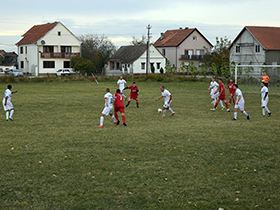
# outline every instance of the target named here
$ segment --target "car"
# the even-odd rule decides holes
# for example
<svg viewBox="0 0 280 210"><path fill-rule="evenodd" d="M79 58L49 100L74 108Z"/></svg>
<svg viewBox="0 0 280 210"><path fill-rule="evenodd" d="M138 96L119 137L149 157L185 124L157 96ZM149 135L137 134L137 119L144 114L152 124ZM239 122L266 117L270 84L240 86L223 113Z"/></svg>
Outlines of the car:
<svg viewBox="0 0 280 210"><path fill-rule="evenodd" d="M8 73L9 76L21 77L24 76L22 71L21 71L18 69L11 69Z"/></svg>
<svg viewBox="0 0 280 210"><path fill-rule="evenodd" d="M60 69L56 72L56 76L63 76L70 75L70 70L68 69Z"/></svg>

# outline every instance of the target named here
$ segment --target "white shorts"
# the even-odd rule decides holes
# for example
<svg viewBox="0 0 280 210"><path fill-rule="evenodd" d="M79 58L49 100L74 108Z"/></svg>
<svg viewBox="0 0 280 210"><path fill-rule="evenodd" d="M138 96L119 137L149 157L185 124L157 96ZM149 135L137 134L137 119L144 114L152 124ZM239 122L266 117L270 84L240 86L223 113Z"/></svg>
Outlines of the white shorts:
<svg viewBox="0 0 280 210"><path fill-rule="evenodd" d="M212 94L211 97L213 99L217 99L219 95L219 93L215 93L217 94Z"/></svg>
<svg viewBox="0 0 280 210"><path fill-rule="evenodd" d="M261 107L267 107L267 104L269 100L268 99L267 97L266 100L261 100Z"/></svg>
<svg viewBox="0 0 280 210"><path fill-rule="evenodd" d="M166 103L162 106L167 109L168 108L169 108L172 101L171 99L170 103Z"/></svg>
<svg viewBox="0 0 280 210"><path fill-rule="evenodd" d="M7 101L6 106L4 106L4 99L3 101L3 105L4 111L8 111L14 108L12 103L10 102L12 101Z"/></svg>
<svg viewBox="0 0 280 210"><path fill-rule="evenodd" d="M104 107L103 112L102 110L102 114L106 115L113 114L113 106L108 106L110 107Z"/></svg>
<svg viewBox="0 0 280 210"><path fill-rule="evenodd" d="M243 101L239 101L239 103L237 104L235 104L235 108L239 108L241 110L239 111L244 111L245 103L244 99Z"/></svg>

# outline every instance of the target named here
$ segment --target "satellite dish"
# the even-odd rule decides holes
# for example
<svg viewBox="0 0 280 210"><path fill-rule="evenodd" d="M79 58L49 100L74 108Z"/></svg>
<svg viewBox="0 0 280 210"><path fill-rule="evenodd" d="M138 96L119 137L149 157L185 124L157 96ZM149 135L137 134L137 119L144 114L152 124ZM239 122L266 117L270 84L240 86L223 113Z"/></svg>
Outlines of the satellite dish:
<svg viewBox="0 0 280 210"><path fill-rule="evenodd" d="M41 44L44 45L45 43L45 41L43 40L41 40Z"/></svg>

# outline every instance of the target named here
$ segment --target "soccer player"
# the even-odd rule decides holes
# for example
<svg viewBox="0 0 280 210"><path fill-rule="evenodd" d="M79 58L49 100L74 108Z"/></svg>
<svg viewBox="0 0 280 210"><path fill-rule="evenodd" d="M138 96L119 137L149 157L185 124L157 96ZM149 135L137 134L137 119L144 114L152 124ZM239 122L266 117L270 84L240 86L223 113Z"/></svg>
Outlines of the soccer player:
<svg viewBox="0 0 280 210"><path fill-rule="evenodd" d="M3 106L4 110L6 113L6 121L10 120L9 119L13 121L13 118L12 117L14 113L14 109L13 105L11 101L12 94L19 92L17 90L13 92L11 91L12 87L12 85L8 85L6 90L5 91L4 97L3 100ZM10 117L9 115L10 113Z"/></svg>
<svg viewBox="0 0 280 210"><path fill-rule="evenodd" d="M268 100L269 102L268 92L268 88L265 84L265 82L262 82L261 85L262 89L261 90L261 105L263 109L263 115L261 116L265 117L266 110L268 113L268 117L272 116L271 115L271 113L267 106Z"/></svg>
<svg viewBox="0 0 280 210"><path fill-rule="evenodd" d="M136 85L134 81L133 83L134 84L130 86L125 88L126 89L131 89L131 91L128 102L126 106L127 107L129 106L131 99L137 100L136 101L137 108L139 108L138 95L139 89Z"/></svg>
<svg viewBox="0 0 280 210"><path fill-rule="evenodd" d="M222 84L222 80L221 78L218 80L219 84L218 90L217 89L214 93L215 95L218 91L219 93L219 96L217 101L213 109L210 110L215 111L217 106L219 105L217 104L221 101L224 101L225 104L228 112L230 112L229 108L228 107L228 103L226 101L225 92L225 88L223 82Z"/></svg>
<svg viewBox="0 0 280 210"><path fill-rule="evenodd" d="M218 92L215 94L214 94L218 88L219 84L215 81L215 77L212 77L212 81L210 83L210 87L209 85L208 90L211 90L210 94L212 102L211 102L214 106L218 98L219 94L219 92ZM220 101L220 103L223 111L224 107L222 101Z"/></svg>
<svg viewBox="0 0 280 210"><path fill-rule="evenodd" d="M229 105L230 107L232 100L234 105L235 103L234 95L235 91L234 88L234 84L235 84L231 78L230 80L230 84L229 82L228 86L226 90L230 89L229 90L230 96L228 97L230 97L229 101Z"/></svg>
<svg viewBox="0 0 280 210"><path fill-rule="evenodd" d="M123 78L121 75L120 78L117 82L117 88L121 90L120 91L123 97L126 99L126 97L123 93L124 88L125 90L125 84L127 88L128 87L127 83Z"/></svg>
<svg viewBox="0 0 280 210"><path fill-rule="evenodd" d="M264 82L264 84L267 88L268 86L269 75L268 77L266 73L266 72L262 73L264 74L262 77L262 82Z"/></svg>
<svg viewBox="0 0 280 210"><path fill-rule="evenodd" d="M159 98L154 101L156 101L161 100L159 99L164 98L163 113L162 118L165 118L166 110L166 109L170 111L172 113L171 116L171 117L176 113L171 109L170 105L172 101L172 96L170 92L163 87L165 86L160 86L160 89L162 93L161 97L159 97Z"/></svg>
<svg viewBox="0 0 280 210"><path fill-rule="evenodd" d="M236 96L236 100L234 112L234 116L233 120L237 120L237 110L240 109L241 113L245 114L248 120L250 119L249 113L248 115L244 109L245 105L245 101L243 97L242 91L239 89L237 84L234 84L234 87L233 87L235 91Z"/></svg>
<svg viewBox="0 0 280 210"><path fill-rule="evenodd" d="M115 94L113 96L114 100L115 98L114 107L114 114L117 121L117 123L115 124L119 125L120 121L119 122L118 113L116 112L120 112L122 115L123 125L126 126L128 125L125 122L124 108L123 97L121 93L120 89L117 89Z"/></svg>
<svg viewBox="0 0 280 210"><path fill-rule="evenodd" d="M104 117L104 115L110 115L114 122L114 124L117 124L117 122L113 114L113 96L110 92L110 90L108 87L106 90L106 94L104 95L105 101L105 108L104 108L100 117L100 125L97 127L103 127Z"/></svg>

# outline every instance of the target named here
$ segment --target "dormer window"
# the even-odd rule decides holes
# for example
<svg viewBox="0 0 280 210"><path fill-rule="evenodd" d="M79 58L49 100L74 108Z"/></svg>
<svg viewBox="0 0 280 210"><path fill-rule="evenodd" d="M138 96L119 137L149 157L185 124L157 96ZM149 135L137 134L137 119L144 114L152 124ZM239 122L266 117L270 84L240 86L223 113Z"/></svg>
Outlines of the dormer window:
<svg viewBox="0 0 280 210"><path fill-rule="evenodd" d="M58 36L61 36L61 32L59 30L58 32Z"/></svg>
<svg viewBox="0 0 280 210"><path fill-rule="evenodd" d="M195 36L193 36L193 41L196 41L197 39L197 37Z"/></svg>

